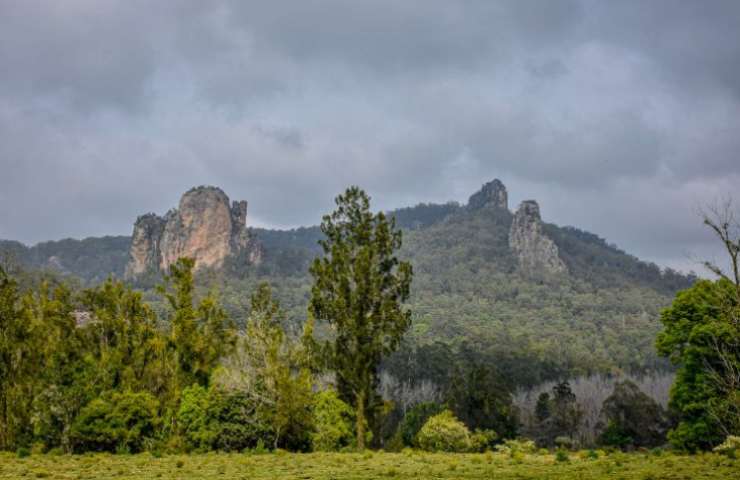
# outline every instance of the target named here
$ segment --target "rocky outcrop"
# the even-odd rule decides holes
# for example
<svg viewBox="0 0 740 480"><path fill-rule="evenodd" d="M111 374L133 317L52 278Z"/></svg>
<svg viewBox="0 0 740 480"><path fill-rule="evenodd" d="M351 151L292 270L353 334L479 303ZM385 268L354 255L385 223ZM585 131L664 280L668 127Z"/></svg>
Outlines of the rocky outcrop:
<svg viewBox="0 0 740 480"><path fill-rule="evenodd" d="M486 207L499 209L508 210L508 194L505 186L499 179L496 179L483 185L481 189L470 197L467 206L468 210L478 210Z"/></svg>
<svg viewBox="0 0 740 480"><path fill-rule="evenodd" d="M178 258L189 257L195 260L196 269L204 267L220 268L228 257L232 256L245 259L251 263L258 263L261 258L261 250L256 241L251 237L247 228L247 201L229 203L229 199L221 189L214 187L197 187L185 193L182 197L178 208L169 211L163 218L151 213L139 217L135 223L130 250L130 259L126 269L126 277L131 278L148 271L166 271Z"/></svg>
<svg viewBox="0 0 740 480"><path fill-rule="evenodd" d="M518 258L520 267L529 271L546 271L550 273L565 273L567 268L559 256L557 245L543 233L539 207L536 201L528 200L521 203L514 216L509 234L509 245Z"/></svg>
<svg viewBox="0 0 740 480"><path fill-rule="evenodd" d="M130 258L126 268L126 276L131 277L142 274L148 270L155 270L159 268L161 254L159 245L165 225L164 219L152 213L138 217L134 225L134 229L130 249Z"/></svg>

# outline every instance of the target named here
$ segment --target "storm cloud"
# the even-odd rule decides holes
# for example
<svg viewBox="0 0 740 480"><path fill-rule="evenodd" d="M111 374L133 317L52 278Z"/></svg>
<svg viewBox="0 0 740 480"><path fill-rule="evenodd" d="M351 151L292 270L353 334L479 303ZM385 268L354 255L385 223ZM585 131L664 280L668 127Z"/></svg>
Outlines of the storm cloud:
<svg viewBox="0 0 740 480"><path fill-rule="evenodd" d="M177 203L180 194L193 185L219 184L233 199L248 199L252 225L284 227L315 224L332 205L332 198L349 184L360 184L372 194L376 207L386 209L428 201L464 200L485 181L499 177L508 186L513 203L529 197L539 199L545 220L585 228L643 258L686 270L696 268L691 259L721 255L695 213L697 205L737 191L740 177L740 3L736 1L417 1L200 1L0 0L0 236L26 242L107 234L130 234L134 217L148 211L163 212Z"/></svg>

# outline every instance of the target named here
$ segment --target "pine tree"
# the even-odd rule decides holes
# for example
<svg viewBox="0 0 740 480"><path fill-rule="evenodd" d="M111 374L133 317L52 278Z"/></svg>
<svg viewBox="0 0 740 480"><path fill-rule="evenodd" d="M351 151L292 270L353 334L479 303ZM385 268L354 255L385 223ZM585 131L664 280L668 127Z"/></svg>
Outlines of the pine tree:
<svg viewBox="0 0 740 480"><path fill-rule="evenodd" d="M399 261L394 253L401 247L402 236L393 219L388 220L382 212L374 214L370 211L369 198L360 188L352 186L335 199L337 210L323 217L321 228L326 239L319 241L325 255L315 260L309 270L314 280L309 308L310 313L318 321L328 322L334 333L333 339L324 343L322 350L328 366L336 373L339 390L353 406L356 412L357 448L364 449L368 417L372 412L378 378L378 368L381 358L395 350L411 323L411 311L402 308L402 303L409 298L412 270L410 263Z"/></svg>

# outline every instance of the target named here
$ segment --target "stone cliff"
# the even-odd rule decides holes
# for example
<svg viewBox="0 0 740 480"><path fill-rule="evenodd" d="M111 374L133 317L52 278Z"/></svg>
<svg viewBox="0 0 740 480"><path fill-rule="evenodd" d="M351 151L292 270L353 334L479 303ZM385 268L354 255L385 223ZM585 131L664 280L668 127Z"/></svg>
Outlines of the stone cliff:
<svg viewBox="0 0 740 480"><path fill-rule="evenodd" d="M563 273L568 270L559 256L557 245L543 233L539 207L535 200L525 200L519 207L514 215L509 234L509 246L517 257L521 268L531 271L544 270L550 273Z"/></svg>
<svg viewBox="0 0 740 480"><path fill-rule="evenodd" d="M485 207L489 207L508 210L508 196L506 187L500 180L496 179L483 185L481 189L469 198L467 209L471 210L478 210Z"/></svg>
<svg viewBox="0 0 740 480"><path fill-rule="evenodd" d="M139 217L135 223L130 250L130 259L126 269L126 277L131 278L148 271L166 271L179 257L189 257L195 259L196 269L204 267L220 268L228 257L236 257L250 263L259 263L261 256L261 248L250 235L247 226L247 201L235 201L230 205L228 196L219 188L202 186L190 190L182 196L178 208L170 211L163 217L151 213Z"/></svg>

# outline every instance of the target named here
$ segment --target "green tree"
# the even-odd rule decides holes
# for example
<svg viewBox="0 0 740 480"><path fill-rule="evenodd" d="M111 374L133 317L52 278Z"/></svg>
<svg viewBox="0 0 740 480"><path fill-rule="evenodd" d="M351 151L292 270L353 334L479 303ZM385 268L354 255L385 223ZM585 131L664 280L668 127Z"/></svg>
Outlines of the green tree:
<svg viewBox="0 0 740 480"><path fill-rule="evenodd" d="M311 445L313 451L337 451L352 444L354 437L352 425L354 413L346 403L342 401L334 390L326 390L317 394L314 400L312 412L314 423L314 429L311 435Z"/></svg>
<svg viewBox="0 0 740 480"><path fill-rule="evenodd" d="M542 392L539 396L535 408L535 417L538 422L543 422L550 417L550 402L551 404L550 396L548 392Z"/></svg>
<svg viewBox="0 0 740 480"><path fill-rule="evenodd" d="M431 402L423 402L412 407L406 414L398 427L398 431L405 446L413 446L415 437L419 431L427 421L431 417L440 413L444 410L443 406L439 404Z"/></svg>
<svg viewBox="0 0 740 480"><path fill-rule="evenodd" d="M83 327L96 365L96 383L102 391L148 391L162 400L171 394L170 387L172 372L166 362L166 338L156 325L156 315L150 306L144 302L141 293L134 291L120 282L109 280L100 286L83 291L81 295L81 308L89 314L90 321Z"/></svg>
<svg viewBox="0 0 740 480"><path fill-rule="evenodd" d="M655 342L659 353L670 358L679 368L671 392L670 405L679 415L679 424L668 435L674 446L688 450L705 449L720 443L723 437L740 433L740 224L729 200L721 205L711 206L704 215L704 223L716 235L727 254L729 271L712 262L704 262L705 266L720 278L714 282L703 280L678 294L670 307L662 311L661 318L664 328Z"/></svg>
<svg viewBox="0 0 740 480"><path fill-rule="evenodd" d="M0 451L15 447L20 443L26 443L30 436L28 429L30 422L30 405L32 397L32 371L36 365L34 359L36 350L33 346L32 328L25 305L21 300L16 282L0 267Z"/></svg>
<svg viewBox="0 0 740 480"><path fill-rule="evenodd" d="M667 418L663 408L647 395L641 391L635 383L629 380L625 380L615 384L613 393L603 402L601 415L607 427L601 436L601 443L619 447L631 446L640 447L654 447L664 443L668 424Z"/></svg>
<svg viewBox="0 0 740 480"><path fill-rule="evenodd" d="M726 434L723 430L722 423L733 418L720 418L712 408L730 402L726 407L732 413L733 392L724 392L717 381L718 372L737 370L740 366L740 350L732 345L739 345L740 339L737 327L733 325L731 313L737 306L727 307L727 302L734 303L735 285L726 279L721 279L715 282L704 280L697 282L693 287L678 294L670 307L661 312L661 321L665 328L658 336L656 345L659 352L678 366L675 382L671 390L670 407L678 414L679 424L669 434L669 438L676 447L689 450L706 449L720 443ZM735 406L734 413L736 419L738 412ZM735 428L740 427L734 420Z"/></svg>
<svg viewBox="0 0 740 480"><path fill-rule="evenodd" d="M218 365L220 360L232 350L236 339L234 326L223 309L212 294L207 295L196 304L195 299L193 271L195 263L193 259L181 258L172 265L163 285L158 288L168 302L172 312L169 319L170 331L170 344L174 352L177 392L194 383L207 387L212 372Z"/></svg>
<svg viewBox="0 0 740 480"><path fill-rule="evenodd" d="M34 326L37 330L40 362L37 390L33 398L33 416L34 436L48 447L59 446L66 452L72 452L71 429L75 418L80 411L97 393L96 386L92 380L96 366L88 353L88 349L82 329L78 328L71 290L62 284L52 288L49 284L43 283L35 294L28 298L28 307L31 313Z"/></svg>
<svg viewBox="0 0 740 480"><path fill-rule="evenodd" d="M319 241L325 255L315 260L309 269L314 281L308 310L316 320L328 322L333 332L333 339L324 343L322 350L328 365L336 374L339 391L352 403L356 413L357 448L364 449L368 418L377 404L375 391L378 381L378 367L382 357L394 351L411 323L411 311L402 308L402 303L409 298L412 270L410 263L399 261L395 253L402 245L402 233L396 228L394 219L389 219L381 212L374 214L370 211L370 199L360 188L352 186L335 199L337 210L324 217L320 228L326 239Z"/></svg>
<svg viewBox="0 0 740 480"><path fill-rule="evenodd" d="M81 410L72 427L71 435L77 451L101 451L137 453L145 449L148 441L152 441L158 431L160 420L158 413L158 402L151 394L144 392L136 393L128 392L109 392L92 401Z"/></svg>
<svg viewBox="0 0 740 480"><path fill-rule="evenodd" d="M273 298L271 287L266 283L261 283L251 299L251 311L247 321L245 334L240 337L236 350L224 362L224 368L220 369L215 378L215 386L227 393L238 393L245 398L252 412L251 421L259 429L269 433L265 439L274 448L288 448L294 450L307 449L310 442L312 391L313 377L304 362L303 344L297 340L288 337L282 324L285 320L285 315L277 301Z"/></svg>
<svg viewBox="0 0 740 480"><path fill-rule="evenodd" d="M547 397L541 396L538 400L538 410L543 415L546 410L549 414L539 424L540 435L537 442L543 445L551 446L566 439L572 443L584 412L577 403L576 395L572 391L569 382L564 381L555 385L552 390L552 395ZM547 409L544 403L547 398Z"/></svg>

